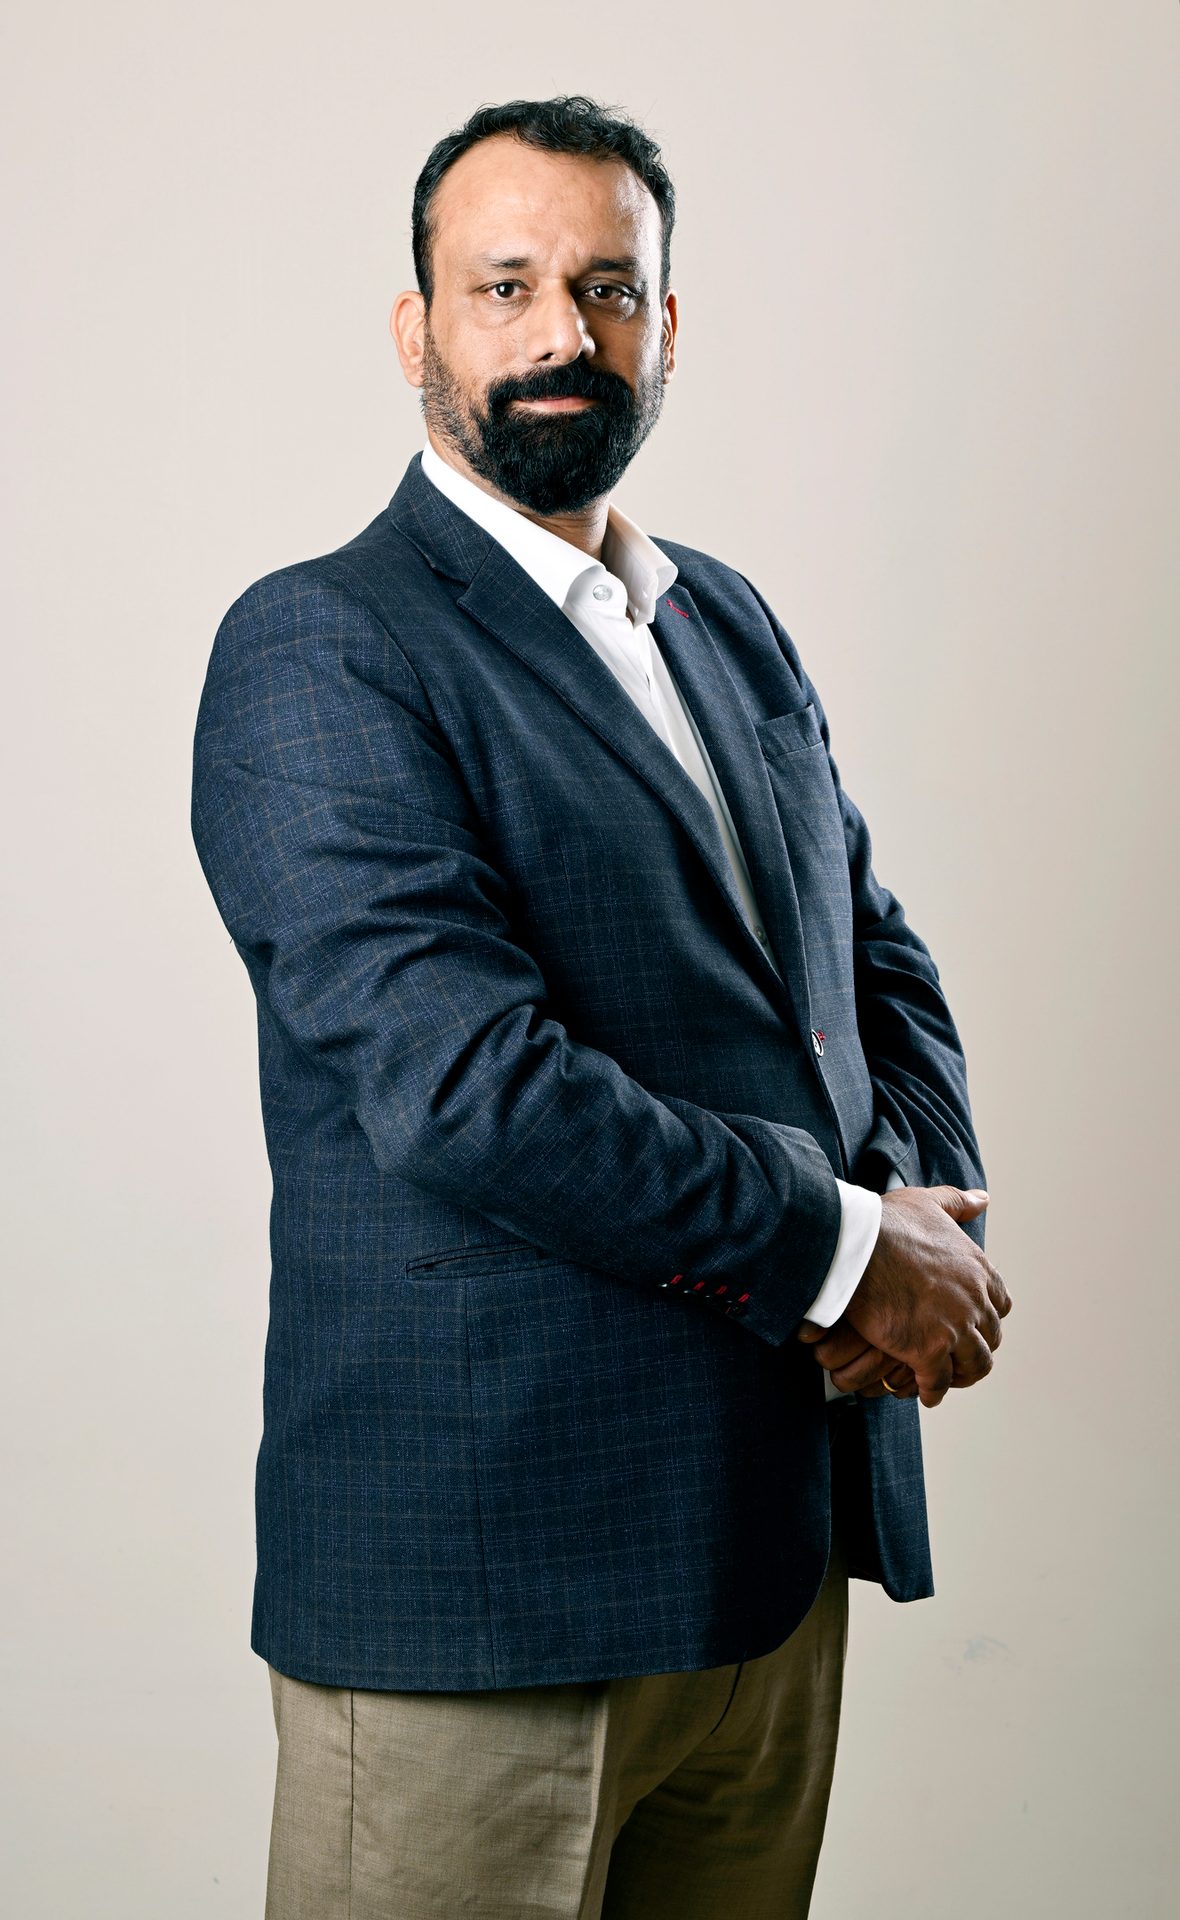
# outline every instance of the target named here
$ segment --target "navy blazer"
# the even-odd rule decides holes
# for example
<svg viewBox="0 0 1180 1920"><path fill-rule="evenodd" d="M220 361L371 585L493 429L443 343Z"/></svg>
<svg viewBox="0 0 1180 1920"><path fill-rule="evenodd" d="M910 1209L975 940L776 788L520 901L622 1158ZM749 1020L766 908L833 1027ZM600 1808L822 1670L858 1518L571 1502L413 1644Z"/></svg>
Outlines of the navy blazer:
<svg viewBox="0 0 1180 1920"><path fill-rule="evenodd" d="M415 454L387 508L337 550L266 574L234 601L216 632L195 729L192 829L202 867L256 994L263 1125L272 1175L270 1305L256 1491L258 1562L250 1645L284 1674L329 1685L419 1690L491 1688L711 1667L767 1653L791 1633L815 1598L828 1559L832 1486L822 1368L792 1334L827 1273L841 1220L836 1174L882 1189L891 1166L910 1184L984 1185L959 1040L930 953L871 869L869 831L840 784L821 703L790 637L744 575L706 553L660 538L680 574L654 615L654 635L705 739L737 828L782 976L750 930L709 804L591 647L507 551L430 483ZM917 1402L886 1397L849 1404L842 1480L856 1572L903 1601L932 1593Z"/></svg>

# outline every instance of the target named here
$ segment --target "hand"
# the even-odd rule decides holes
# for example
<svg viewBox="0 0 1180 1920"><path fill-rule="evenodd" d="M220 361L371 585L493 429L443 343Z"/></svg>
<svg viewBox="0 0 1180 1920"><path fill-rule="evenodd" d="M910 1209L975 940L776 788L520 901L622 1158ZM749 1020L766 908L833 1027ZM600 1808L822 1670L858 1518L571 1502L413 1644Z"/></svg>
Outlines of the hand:
<svg viewBox="0 0 1180 1920"><path fill-rule="evenodd" d="M855 1391L863 1398L882 1397L891 1389L897 1398L916 1397L917 1387L912 1369L869 1345L844 1315L829 1328L804 1320L794 1337L808 1343L823 1342L823 1350L816 1349L817 1362L830 1371L833 1385L843 1391ZM889 1389L881 1382L887 1378L890 1384Z"/></svg>
<svg viewBox="0 0 1180 1920"><path fill-rule="evenodd" d="M902 1363L893 1362L886 1358L885 1371L880 1379L872 1381L866 1387L856 1390L859 1398L876 1398L889 1396L900 1399L917 1398L919 1389L912 1369ZM883 1384L887 1379L890 1385Z"/></svg>
<svg viewBox="0 0 1180 1920"><path fill-rule="evenodd" d="M986 1192L944 1187L902 1187L883 1193L881 1230L862 1278L843 1315L869 1347L912 1368L922 1405L937 1406L949 1388L973 1385L990 1371L1001 1336L1000 1320L1011 1310L1011 1299L998 1271L957 1223L977 1216L989 1204ZM874 1363L846 1360L838 1386L867 1387L884 1371ZM813 1344L821 1364L826 1364L826 1341L833 1334L804 1321L797 1336ZM842 1344L833 1349L843 1358L847 1348Z"/></svg>

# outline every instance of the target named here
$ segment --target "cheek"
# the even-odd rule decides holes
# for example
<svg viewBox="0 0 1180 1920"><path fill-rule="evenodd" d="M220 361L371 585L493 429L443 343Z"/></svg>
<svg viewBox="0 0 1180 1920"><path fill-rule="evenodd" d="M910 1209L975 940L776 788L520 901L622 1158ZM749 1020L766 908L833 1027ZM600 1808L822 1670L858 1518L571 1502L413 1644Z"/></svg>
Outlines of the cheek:
<svg viewBox="0 0 1180 1920"><path fill-rule="evenodd" d="M466 342L463 350L447 360L445 370L445 382L449 397L466 414L485 411L487 389L505 370L497 354L486 351L472 351L470 342Z"/></svg>

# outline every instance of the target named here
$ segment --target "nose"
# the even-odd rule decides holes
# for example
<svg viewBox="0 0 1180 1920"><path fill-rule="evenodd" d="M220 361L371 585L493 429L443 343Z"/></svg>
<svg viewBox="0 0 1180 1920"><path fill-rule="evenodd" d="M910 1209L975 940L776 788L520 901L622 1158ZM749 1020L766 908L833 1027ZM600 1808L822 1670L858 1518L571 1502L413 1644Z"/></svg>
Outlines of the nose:
<svg viewBox="0 0 1180 1920"><path fill-rule="evenodd" d="M525 338L525 349L531 361L567 363L582 354L591 357L595 345L576 300L567 288L552 288L538 292L529 304Z"/></svg>

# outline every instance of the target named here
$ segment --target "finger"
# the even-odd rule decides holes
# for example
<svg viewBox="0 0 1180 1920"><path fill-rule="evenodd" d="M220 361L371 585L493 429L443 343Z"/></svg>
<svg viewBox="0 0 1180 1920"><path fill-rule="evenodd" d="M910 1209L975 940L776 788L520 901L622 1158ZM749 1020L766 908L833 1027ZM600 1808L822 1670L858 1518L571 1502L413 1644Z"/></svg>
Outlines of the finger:
<svg viewBox="0 0 1180 1920"><path fill-rule="evenodd" d="M987 1285L990 1300L996 1312L1001 1318L1010 1312L1012 1304L1011 1297L1002 1277L989 1261Z"/></svg>
<svg viewBox="0 0 1180 1920"><path fill-rule="evenodd" d="M823 1366L831 1368L847 1365L865 1352L874 1350L863 1334L845 1321L828 1331L828 1337L812 1349Z"/></svg>
<svg viewBox="0 0 1180 1920"><path fill-rule="evenodd" d="M831 1370L832 1385L843 1391L855 1391L880 1379L885 1368L892 1362L877 1349L870 1347L850 1363Z"/></svg>
<svg viewBox="0 0 1180 1920"><path fill-rule="evenodd" d="M927 1363L919 1363L914 1369L920 1401L924 1406L931 1407L938 1405L955 1380L951 1354L946 1351Z"/></svg>
<svg viewBox="0 0 1180 1920"><path fill-rule="evenodd" d="M901 1364L889 1368L882 1377L882 1386L884 1391L891 1391L894 1398L913 1398L917 1396L918 1390L917 1383L912 1369L907 1365ZM887 1380L888 1388L884 1385Z"/></svg>
<svg viewBox="0 0 1180 1920"><path fill-rule="evenodd" d="M880 1378L859 1391L859 1397L866 1398L890 1397L909 1398L916 1396L917 1388L912 1368L903 1363L896 1363L886 1359Z"/></svg>
<svg viewBox="0 0 1180 1920"><path fill-rule="evenodd" d="M795 1338L803 1342L811 1344L822 1339L830 1330L804 1318L795 1332Z"/></svg>
<svg viewBox="0 0 1180 1920"><path fill-rule="evenodd" d="M994 1364L993 1353L979 1329L969 1329L959 1340L952 1351L953 1383L954 1387L966 1387L977 1383L991 1371Z"/></svg>
<svg viewBox="0 0 1180 1920"><path fill-rule="evenodd" d="M989 1202L989 1195L985 1189L961 1189L947 1184L927 1189L930 1193L951 1217L958 1221L968 1220L976 1217L985 1210Z"/></svg>
<svg viewBox="0 0 1180 1920"><path fill-rule="evenodd" d="M989 1303L980 1308L976 1329L988 1346L993 1353L1002 1341L1002 1325L999 1317Z"/></svg>

